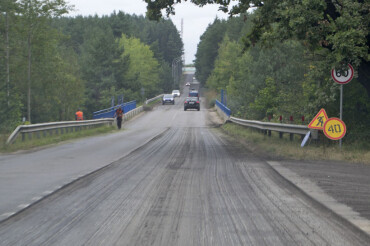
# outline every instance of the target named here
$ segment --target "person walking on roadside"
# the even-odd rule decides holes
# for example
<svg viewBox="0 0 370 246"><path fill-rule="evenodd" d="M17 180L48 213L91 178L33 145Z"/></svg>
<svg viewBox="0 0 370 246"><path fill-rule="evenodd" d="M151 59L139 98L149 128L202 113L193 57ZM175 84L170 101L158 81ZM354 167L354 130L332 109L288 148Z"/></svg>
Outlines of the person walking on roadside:
<svg viewBox="0 0 370 246"><path fill-rule="evenodd" d="M79 108L78 110L75 114L75 118L78 122L78 120L83 120L83 113Z"/></svg>
<svg viewBox="0 0 370 246"><path fill-rule="evenodd" d="M121 128L123 113L122 107L120 106L115 112L114 117L116 117L117 123L117 125L118 129L122 129Z"/></svg>

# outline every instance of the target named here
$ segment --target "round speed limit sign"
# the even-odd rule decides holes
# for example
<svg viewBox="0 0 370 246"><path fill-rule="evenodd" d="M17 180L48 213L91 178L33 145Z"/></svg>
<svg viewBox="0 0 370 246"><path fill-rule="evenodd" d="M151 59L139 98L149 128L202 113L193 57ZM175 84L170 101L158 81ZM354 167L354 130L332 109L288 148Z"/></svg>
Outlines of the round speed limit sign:
<svg viewBox="0 0 370 246"><path fill-rule="evenodd" d="M349 64L348 63L348 68L341 71L342 70L338 70L332 69L331 75L332 73L332 79L333 77L334 81L340 84L344 84L349 83L352 79L354 75L354 71L353 67Z"/></svg>
<svg viewBox="0 0 370 246"><path fill-rule="evenodd" d="M324 133L329 139L336 140L343 138L346 133L346 126L344 122L338 118L329 118L325 123L323 129Z"/></svg>

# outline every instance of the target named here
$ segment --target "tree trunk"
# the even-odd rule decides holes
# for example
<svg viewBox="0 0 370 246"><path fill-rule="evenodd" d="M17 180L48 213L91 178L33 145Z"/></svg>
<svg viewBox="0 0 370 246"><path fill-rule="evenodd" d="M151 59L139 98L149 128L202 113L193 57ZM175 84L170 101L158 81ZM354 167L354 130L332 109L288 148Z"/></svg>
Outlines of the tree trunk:
<svg viewBox="0 0 370 246"><path fill-rule="evenodd" d="M358 81L363 85L367 92L368 97L370 98L370 62L368 61L362 60L362 62L358 69L358 75L359 73Z"/></svg>
<svg viewBox="0 0 370 246"><path fill-rule="evenodd" d="M27 102L27 111L28 119L27 119L31 124L31 33L29 33L27 42L28 54L28 71L27 75L28 83Z"/></svg>
<svg viewBox="0 0 370 246"><path fill-rule="evenodd" d="M9 42L9 25L8 14L6 11L5 15L6 23L6 31L5 29L6 35L6 70L7 78L6 76L7 94L7 102L8 108L10 105L10 63L9 58L10 60Z"/></svg>

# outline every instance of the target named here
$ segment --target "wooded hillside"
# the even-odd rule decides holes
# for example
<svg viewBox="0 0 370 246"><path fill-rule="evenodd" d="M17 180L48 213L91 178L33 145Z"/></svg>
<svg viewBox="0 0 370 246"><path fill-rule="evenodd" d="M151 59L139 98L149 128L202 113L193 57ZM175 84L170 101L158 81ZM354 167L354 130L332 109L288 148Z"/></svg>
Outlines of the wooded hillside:
<svg viewBox="0 0 370 246"><path fill-rule="evenodd" d="M220 93L222 88L227 94L227 105L232 111L234 116L252 120L258 120L279 122L281 115L284 123L290 123L291 115L295 124L308 124L322 107L326 110L329 117L339 117L340 85L331 78L332 64L325 55L326 50L312 50L302 42L295 39L277 40L266 45L263 41L259 41L253 46L246 48L244 42L245 34L253 30L255 14L249 14L244 17L234 17L229 20L215 20L202 36L197 52L195 64L197 73L197 78L203 85ZM358 78L358 71L354 79L344 86L343 113L343 120L346 124L348 131L346 137L347 141L353 140L366 139L370 138L370 100L366 89ZM304 122L301 121L304 115Z"/></svg>
<svg viewBox="0 0 370 246"><path fill-rule="evenodd" d="M183 44L175 26L170 20L150 21L143 16L129 15L122 12L114 13L108 16L65 17L70 9L64 0L40 0L26 1L3 0L0 5L0 75L0 131L10 132L23 118L32 123L67 120L73 120L76 109L81 108L87 118L91 118L92 112L111 106L111 98L123 95L125 102L133 100L139 101L173 89L171 65L174 59L182 55Z"/></svg>

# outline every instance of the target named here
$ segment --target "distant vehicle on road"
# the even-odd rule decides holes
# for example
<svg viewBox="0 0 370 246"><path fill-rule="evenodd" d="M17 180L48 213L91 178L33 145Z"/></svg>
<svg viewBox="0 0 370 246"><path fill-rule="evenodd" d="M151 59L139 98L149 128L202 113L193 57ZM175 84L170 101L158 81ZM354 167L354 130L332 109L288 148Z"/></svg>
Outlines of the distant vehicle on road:
<svg viewBox="0 0 370 246"><path fill-rule="evenodd" d="M185 86L186 84L186 86L190 86L190 82L186 82Z"/></svg>
<svg viewBox="0 0 370 246"><path fill-rule="evenodd" d="M174 96L171 94L165 94L162 99L162 103L163 105L167 103L174 104L175 102Z"/></svg>
<svg viewBox="0 0 370 246"><path fill-rule="evenodd" d="M198 98L196 97L187 97L184 103L184 111L186 111L188 109L197 109L199 112L200 108L200 103Z"/></svg>
<svg viewBox="0 0 370 246"><path fill-rule="evenodd" d="M199 92L196 90L193 89L189 91L189 95L187 96L192 97L197 97L199 101Z"/></svg>
<svg viewBox="0 0 370 246"><path fill-rule="evenodd" d="M180 91L178 90L173 90L172 93L173 96L176 97L180 97Z"/></svg>

